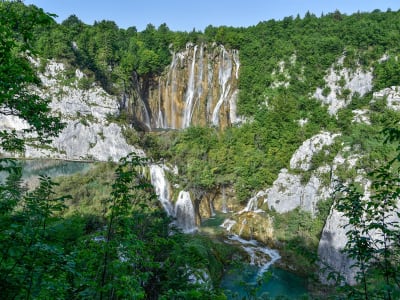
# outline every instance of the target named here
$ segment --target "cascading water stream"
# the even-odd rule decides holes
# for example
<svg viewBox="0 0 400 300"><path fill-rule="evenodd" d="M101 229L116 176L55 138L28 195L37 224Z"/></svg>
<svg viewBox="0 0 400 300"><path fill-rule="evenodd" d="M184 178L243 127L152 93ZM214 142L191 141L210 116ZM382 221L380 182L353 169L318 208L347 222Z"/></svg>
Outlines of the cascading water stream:
<svg viewBox="0 0 400 300"><path fill-rule="evenodd" d="M248 212L252 211L257 213L264 212L263 210L258 208L258 198L264 196L264 192L258 192L257 194L248 200L246 207L242 210L238 212L238 214L245 213L243 212Z"/></svg>
<svg viewBox="0 0 400 300"><path fill-rule="evenodd" d="M194 48L193 53L192 62L189 75L189 79L186 93L185 98L185 105L184 109L183 118L182 128L186 128L190 126L192 115L193 104L195 93L195 73L196 53L198 48L197 44Z"/></svg>
<svg viewBox="0 0 400 300"><path fill-rule="evenodd" d="M150 172L151 182L155 190L157 196L163 207L168 215L176 218L175 224L180 228L186 233L190 233L196 231L197 229L195 222L195 217L194 208L189 193L185 191L181 191L178 196L178 198L174 208L170 200L170 185L165 175L164 168L158 165L150 165Z"/></svg>
<svg viewBox="0 0 400 300"><path fill-rule="evenodd" d="M197 229L195 222L194 208L191 199L189 192L181 191L178 196L178 198L175 207L176 222L178 227L182 229L184 233L190 233L196 231Z"/></svg>
<svg viewBox="0 0 400 300"><path fill-rule="evenodd" d="M224 214L228 213L227 203L226 198L225 188L223 185L222 190L222 206L221 210Z"/></svg>
<svg viewBox="0 0 400 300"><path fill-rule="evenodd" d="M220 97L214 109L212 116L212 123L215 127L219 125L219 115L220 109L222 105L226 100L229 94L230 90L230 86L229 81L231 77L232 67L232 61L224 47L221 47L222 53L222 60L220 64L219 75L219 84L222 90L221 93Z"/></svg>
<svg viewBox="0 0 400 300"><path fill-rule="evenodd" d="M238 93L237 86L240 65L239 58L239 50L227 50L222 46L211 46L203 44L195 45L189 42L184 51L172 53L172 60L166 76L162 75L158 78L158 85L151 84L149 92L137 94L149 95L145 106L141 98L137 101L138 106L136 110L140 115L139 119L155 128L176 129L187 128L193 124L223 126L240 122L236 114L236 103ZM224 108L224 117L222 121L222 108Z"/></svg>
<svg viewBox="0 0 400 300"><path fill-rule="evenodd" d="M234 242L241 244L243 249L249 256L251 265L255 265L259 267L258 276L260 276L267 271L270 266L271 266L281 258L278 251L261 245L255 240L245 240L241 238L237 235L232 235L228 237L229 241ZM265 254L270 259L268 260L265 259Z"/></svg>
<svg viewBox="0 0 400 300"><path fill-rule="evenodd" d="M178 88L178 79L177 81L178 76L177 71L180 60L181 62L184 58L184 55L181 53L175 53L174 51L171 64L169 70L165 87L165 91L167 92L165 101L167 106L170 106L166 108L170 111L169 112L168 116L165 116L165 128L170 128L174 129L179 128L182 124L177 125L177 120L176 116L178 111L176 103L174 100L177 96L176 95Z"/></svg>
<svg viewBox="0 0 400 300"><path fill-rule="evenodd" d="M245 251L250 257L250 264L255 265L259 267L258 274L259 276L266 272L271 265L281 258L278 251L259 244L256 240L245 240L240 237L243 232L245 227L247 224L247 219L243 218L239 228L239 233L238 235L230 233L234 225L240 225L234 220L230 219L226 219L221 226L227 230L229 234L228 238L228 242L235 242L240 244ZM258 209L258 197L263 197L264 195L261 191L254 196L255 197L250 198L245 208L237 213L237 215L248 212L257 212L255 213L264 212L260 209ZM265 259L266 255L269 259Z"/></svg>
<svg viewBox="0 0 400 300"><path fill-rule="evenodd" d="M166 128L167 126L165 123L165 122L162 110L161 101L161 95L162 91L161 84L161 78L159 78L159 84L158 82L159 89L158 87L159 92L158 105L158 112L156 122L156 127L159 128Z"/></svg>
<svg viewBox="0 0 400 300"><path fill-rule="evenodd" d="M239 51L237 50L233 50L232 53L232 57L234 62L236 66L235 71L236 69L235 76L237 80L239 77L240 60L239 59Z"/></svg>
<svg viewBox="0 0 400 300"><path fill-rule="evenodd" d="M163 168L157 165L150 165L150 170L151 182L155 190L155 192L157 196L163 207L169 216L174 216L174 210L170 200L169 184L167 180L166 181L165 173Z"/></svg>

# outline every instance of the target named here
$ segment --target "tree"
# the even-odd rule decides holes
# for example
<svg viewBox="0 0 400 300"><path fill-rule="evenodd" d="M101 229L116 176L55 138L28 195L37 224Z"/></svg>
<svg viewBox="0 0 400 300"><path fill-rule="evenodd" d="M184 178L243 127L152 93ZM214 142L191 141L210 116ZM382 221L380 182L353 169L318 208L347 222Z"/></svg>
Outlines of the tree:
<svg viewBox="0 0 400 300"><path fill-rule="evenodd" d="M0 243L1 247L0 256L0 293L6 300L20 297L29 298L50 295L51 291L62 293L57 282L65 273L61 271L65 260L61 248L52 246L49 242L48 224L51 217L62 209L64 197L55 197L52 191L54 183L49 177L41 177L39 186L32 191L27 192L21 185L21 168L13 159L0 158L0 170L5 174L5 180L0 183ZM30 44L33 30L38 24L51 24L52 17L34 6L26 7L19 1L0 1L0 115L18 117L26 122L27 127L24 131L28 133L34 133L32 143L47 143L49 139L57 135L63 127L58 117L51 116L49 105L50 100L41 98L31 92L33 85L41 85L29 61L28 56L33 54ZM2 130L0 134L0 146L3 150L11 152L24 150L25 141L24 137L15 131ZM48 282L44 288L40 287L42 281Z"/></svg>
<svg viewBox="0 0 400 300"><path fill-rule="evenodd" d="M35 132L37 135L36 141L40 143L47 142L61 131L62 125L58 117L50 116L49 99L44 99L30 92L30 85L39 85L40 83L27 57L31 54L30 41L32 37L33 28L39 24L49 24L52 20L51 16L46 14L42 10L32 6L26 8L20 1L1 1L0 6L0 113L3 115L15 116L27 121L28 127L24 132ZM24 140L14 131L8 131L4 130L0 132L0 146L7 151L24 150Z"/></svg>

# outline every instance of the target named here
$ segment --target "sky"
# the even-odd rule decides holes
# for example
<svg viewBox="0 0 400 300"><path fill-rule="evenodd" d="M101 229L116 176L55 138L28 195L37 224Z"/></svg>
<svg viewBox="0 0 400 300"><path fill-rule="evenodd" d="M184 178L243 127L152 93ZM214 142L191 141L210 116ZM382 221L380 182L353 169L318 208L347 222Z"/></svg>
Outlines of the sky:
<svg viewBox="0 0 400 300"><path fill-rule="evenodd" d="M357 12L368 12L378 9L385 11L389 8L395 11L400 10L400 0L394 0L25 0L24 4L33 4L42 8L47 12L57 14L56 22L61 22L74 13L84 23L92 25L94 21L109 20L115 21L120 28L126 28L134 26L141 32L150 23L157 27L165 22L172 31L190 31L194 29L203 31L208 25L219 26L223 25L237 27L246 27L255 25L261 21L266 21L271 19L280 20L287 16L303 16L308 11L318 16L338 10L343 13L350 14Z"/></svg>

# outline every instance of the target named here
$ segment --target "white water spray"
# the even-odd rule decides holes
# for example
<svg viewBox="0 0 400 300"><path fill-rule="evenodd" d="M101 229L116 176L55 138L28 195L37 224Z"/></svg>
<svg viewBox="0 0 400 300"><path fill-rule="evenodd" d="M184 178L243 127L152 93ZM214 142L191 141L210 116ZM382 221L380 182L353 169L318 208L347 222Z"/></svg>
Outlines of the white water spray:
<svg viewBox="0 0 400 300"><path fill-rule="evenodd" d="M188 85L185 97L185 103L183 121L182 128L186 128L190 126L192 116L192 112L193 104L195 93L195 72L196 54L198 46L196 45L194 48L191 67L189 75L189 78Z"/></svg>
<svg viewBox="0 0 400 300"><path fill-rule="evenodd" d="M219 75L219 84L222 90L220 97L214 109L212 116L212 123L215 127L219 125L219 115L220 109L222 105L226 100L229 94L230 90L230 84L228 84L231 77L232 67L232 61L229 56L228 52L221 45L222 55L222 60L220 64Z"/></svg>
<svg viewBox="0 0 400 300"><path fill-rule="evenodd" d="M175 207L176 222L178 227L182 229L184 233L189 233L193 232L197 230L195 223L194 207L193 206L189 192L181 191L178 196L178 198Z"/></svg>
<svg viewBox="0 0 400 300"><path fill-rule="evenodd" d="M241 244L243 248L249 256L250 260L250 264L255 265L259 267L258 276L260 276L268 270L271 265L278 261L281 257L278 251L261 245L255 240L245 240L241 238L237 235L233 235L229 237L229 241L237 242ZM265 261L265 255L269 257L269 261Z"/></svg>
<svg viewBox="0 0 400 300"><path fill-rule="evenodd" d="M169 216L174 216L174 212L170 199L169 184L167 180L166 181L165 173L163 168L157 165L150 165L150 170L151 182L155 190L155 192L157 196L163 207Z"/></svg>

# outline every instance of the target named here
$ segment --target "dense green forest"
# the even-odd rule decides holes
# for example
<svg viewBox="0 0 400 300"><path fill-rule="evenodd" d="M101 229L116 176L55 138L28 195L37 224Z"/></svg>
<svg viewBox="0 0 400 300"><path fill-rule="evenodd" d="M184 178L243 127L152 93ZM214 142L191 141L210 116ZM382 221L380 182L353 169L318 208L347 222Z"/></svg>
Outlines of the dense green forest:
<svg viewBox="0 0 400 300"><path fill-rule="evenodd" d="M345 146L362 156L356 167L370 171L396 155L396 144L383 144L384 136L381 130L399 122L400 112L387 109L384 101L372 101L372 92L391 86L400 86L400 11L342 14L338 11L318 17L312 14L262 22L247 28L220 27L208 26L204 32L173 32L164 23L157 28L150 23L141 33L134 27L121 29L112 21L102 20L91 25L85 24L74 14L59 24L41 9L18 1L0 1L0 112L21 115L39 134L37 143L47 142L64 127L58 118L49 116L49 101L30 94L28 85L40 83L25 54L39 56L43 70L47 59L62 61L68 66L66 83L75 76L75 69L79 68L88 76L80 81L81 89L89 88L93 82L99 83L108 93L119 96L130 93L136 81L145 81L163 74L172 60L172 53L184 49L187 43L220 44L239 51L241 64L239 83L239 113L250 121L221 130L213 127L191 127L184 130L158 133L126 132L132 143L144 148L153 160L163 159L179 167L179 177L170 179L182 183L196 195L204 195L222 187L232 187L238 204L244 205L255 192L272 184L282 168L289 168L290 157L303 141L324 130L342 134L328 150L313 158L311 172L329 161ZM21 187L21 167L12 160L1 159L0 170L10 174L0 187L0 294L6 299L227 299L218 287L224 268L237 253L217 240L201 235L187 236L169 225L171 220L161 208L147 179L137 169L149 162L133 155L117 164L101 164L84 176L73 177L56 182L44 175L37 190L27 191ZM322 203L316 219L302 210L275 216L278 240L286 246L287 260L307 269L304 273L315 270L315 254L323 224L329 212L328 204ZM326 107L312 96L318 87L329 93L324 78L328 69L344 56L342 68L373 70L373 91L363 96L355 95L348 97L347 106L338 111L337 116L329 114ZM14 133L0 132L1 147L8 151L21 151L24 142ZM370 124L352 122L355 109L369 109ZM388 284L399 279L395 269L389 266L385 255L386 271L372 278L386 277ZM201 269L207 269L212 276L207 285L200 283ZM352 170L342 170L341 179L345 181L355 175ZM118 121L129 124L134 120L122 113ZM389 290L388 286L373 283L372 287ZM363 300L371 292L352 295ZM344 297L348 291L339 291L334 297ZM383 293L382 299L396 299ZM284 65L284 71L279 72L279 64ZM308 120L302 126L298 120ZM372 264L371 254L366 260Z"/></svg>

